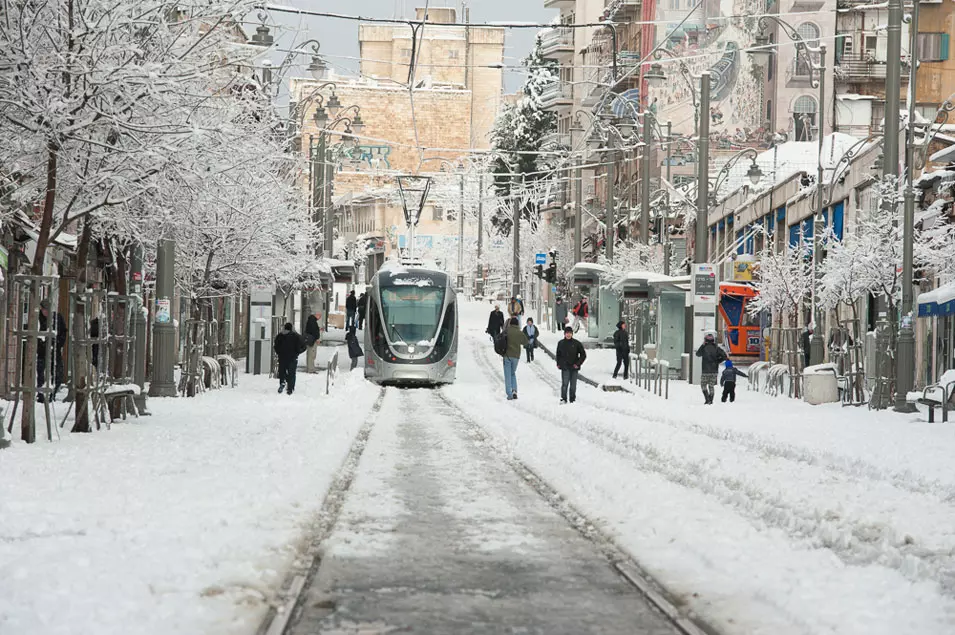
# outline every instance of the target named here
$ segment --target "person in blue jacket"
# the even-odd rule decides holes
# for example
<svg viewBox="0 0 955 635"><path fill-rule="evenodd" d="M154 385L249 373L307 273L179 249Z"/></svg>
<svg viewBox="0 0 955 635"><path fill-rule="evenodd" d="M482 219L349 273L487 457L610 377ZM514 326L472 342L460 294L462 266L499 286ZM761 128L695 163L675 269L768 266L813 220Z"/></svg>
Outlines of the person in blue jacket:
<svg viewBox="0 0 955 635"><path fill-rule="evenodd" d="M731 403L735 402L736 376L747 377L743 372L736 368L730 360L725 361L725 367L720 376L720 384L723 389L721 400L722 404L726 402L728 397Z"/></svg>

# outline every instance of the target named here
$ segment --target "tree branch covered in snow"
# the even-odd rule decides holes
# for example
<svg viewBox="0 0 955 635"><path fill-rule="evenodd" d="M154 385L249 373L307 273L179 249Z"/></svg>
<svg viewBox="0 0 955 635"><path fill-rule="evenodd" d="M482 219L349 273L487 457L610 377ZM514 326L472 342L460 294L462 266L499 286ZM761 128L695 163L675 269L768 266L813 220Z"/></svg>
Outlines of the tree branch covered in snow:
<svg viewBox="0 0 955 635"><path fill-rule="evenodd" d="M810 296L812 285L812 276L810 260L806 248L790 248L780 252L766 250L761 257L756 285L760 292L749 305L749 312L755 315L767 309L775 318L782 319L787 316L791 326L796 326L798 319L798 311L804 300Z"/></svg>

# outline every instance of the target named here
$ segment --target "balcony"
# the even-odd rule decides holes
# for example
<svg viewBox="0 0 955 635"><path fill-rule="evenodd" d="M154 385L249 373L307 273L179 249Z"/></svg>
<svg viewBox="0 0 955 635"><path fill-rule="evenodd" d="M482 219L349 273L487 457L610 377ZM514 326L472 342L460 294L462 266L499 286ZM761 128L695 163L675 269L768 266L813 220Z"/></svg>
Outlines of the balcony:
<svg viewBox="0 0 955 635"><path fill-rule="evenodd" d="M545 59L553 60L559 62L572 60L574 51L574 39L572 30L564 28L556 28L544 31L541 40L542 54Z"/></svg>
<svg viewBox="0 0 955 635"><path fill-rule="evenodd" d="M541 104L544 110L558 110L572 107L573 103L572 85L555 81L545 87L541 94Z"/></svg>
<svg viewBox="0 0 955 635"><path fill-rule="evenodd" d="M887 66L886 62L858 56L843 56L834 69L835 82L849 83L873 81L884 81L886 77ZM907 84L909 72L909 65L907 60L902 60L902 82Z"/></svg>
<svg viewBox="0 0 955 635"><path fill-rule="evenodd" d="M554 132L547 135L542 139L542 147L549 149L569 149L571 145L571 137L569 133Z"/></svg>
<svg viewBox="0 0 955 635"><path fill-rule="evenodd" d="M604 18L608 20L618 20L623 16L624 12L630 11L631 17L642 8L642 0L610 0L607 4L604 14Z"/></svg>
<svg viewBox="0 0 955 635"><path fill-rule="evenodd" d="M559 9L570 8L574 8L576 4L576 0L544 0L544 8L555 8Z"/></svg>

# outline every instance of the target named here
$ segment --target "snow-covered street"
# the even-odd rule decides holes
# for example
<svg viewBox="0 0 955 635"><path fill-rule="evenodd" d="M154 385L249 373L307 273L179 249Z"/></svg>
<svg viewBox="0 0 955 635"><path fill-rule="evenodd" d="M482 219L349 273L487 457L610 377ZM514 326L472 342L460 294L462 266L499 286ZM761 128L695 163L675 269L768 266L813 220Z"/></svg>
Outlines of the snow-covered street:
<svg viewBox="0 0 955 635"><path fill-rule="evenodd" d="M521 625L528 632L668 633L673 629L611 565L629 556L663 587L682 611L724 634L944 634L955 628L955 476L949 467L955 444L946 426L918 422L918 417L805 404L740 390L737 403L704 407L694 387L675 382L669 402L642 392L610 394L580 383L577 404L558 405L558 372L544 352L518 366L519 401L505 400L499 360L483 331L489 304L463 302L458 381L445 389L381 390L355 373L344 373L329 397L319 394L324 375L303 376L295 396L276 395L273 380L242 375L239 387L188 400L152 400L154 416L91 435L67 435L56 444L17 445L4 453L0 483L0 626L3 633L256 633L269 609L286 601L282 589L292 571L309 565L308 548L321 558L287 633L353 633L410 629L420 632L496 632ZM312 544L327 492L352 447L362 452L331 529L321 544ZM591 351L583 372L603 382L611 371L609 351ZM561 506L579 513L594 533L576 531ZM530 470L563 504L531 486L521 469ZM362 426L371 431L366 444L353 445Z"/></svg>

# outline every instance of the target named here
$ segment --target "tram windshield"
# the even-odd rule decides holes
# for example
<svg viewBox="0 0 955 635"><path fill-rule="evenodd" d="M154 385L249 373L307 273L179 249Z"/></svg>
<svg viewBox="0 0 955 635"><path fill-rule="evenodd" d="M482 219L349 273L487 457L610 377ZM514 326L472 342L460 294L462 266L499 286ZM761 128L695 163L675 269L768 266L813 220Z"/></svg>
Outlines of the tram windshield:
<svg viewBox="0 0 955 635"><path fill-rule="evenodd" d="M395 278L388 280L389 284L380 286L380 291L385 329L391 342L403 342L407 344L416 344L420 342L431 342L437 333L445 296L445 287L434 285L439 281L424 277L412 278Z"/></svg>

